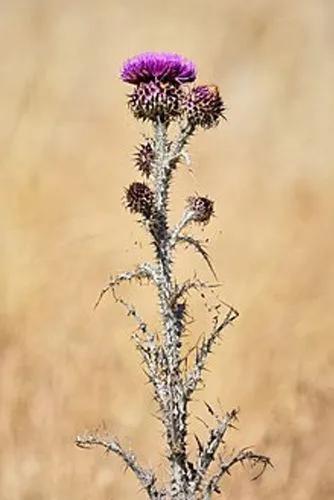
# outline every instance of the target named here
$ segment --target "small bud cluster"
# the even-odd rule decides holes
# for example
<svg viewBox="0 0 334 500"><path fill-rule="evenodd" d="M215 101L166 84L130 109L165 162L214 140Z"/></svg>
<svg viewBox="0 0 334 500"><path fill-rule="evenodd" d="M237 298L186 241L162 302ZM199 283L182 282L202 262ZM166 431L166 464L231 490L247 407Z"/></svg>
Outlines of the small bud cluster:
<svg viewBox="0 0 334 500"><path fill-rule="evenodd" d="M144 53L126 61L121 72L121 78L126 82L134 85L134 91L129 95L128 104L135 117L142 120L149 120L154 124L163 123L168 127L170 122L180 118L184 119L190 128L189 137L198 126L206 129L217 125L224 112L224 105L217 86L202 85L184 89L183 85L193 82L196 78L196 68L192 62L176 54L156 53ZM126 197L126 204L130 211L141 215L146 219L150 219L153 211L154 193L149 186L141 182L133 182L127 190ZM155 162L157 161L155 139L149 138L139 145L134 156L135 166L146 179L151 180ZM188 221L204 224L208 223L213 213L213 202L205 197L193 196L188 199L186 210ZM166 141L166 149L171 156L169 164L171 170L175 169L179 158L176 154L173 158L172 152L175 145L172 141Z"/></svg>
<svg viewBox="0 0 334 500"><path fill-rule="evenodd" d="M193 128L200 127L207 129L216 126L223 115L225 108L217 86L201 85L191 89L182 87L196 80L196 68L192 62L176 54L160 53L144 53L126 61L121 72L121 78L126 82L135 86L133 92L129 95L128 104L136 119L167 123L181 119L186 119Z"/></svg>

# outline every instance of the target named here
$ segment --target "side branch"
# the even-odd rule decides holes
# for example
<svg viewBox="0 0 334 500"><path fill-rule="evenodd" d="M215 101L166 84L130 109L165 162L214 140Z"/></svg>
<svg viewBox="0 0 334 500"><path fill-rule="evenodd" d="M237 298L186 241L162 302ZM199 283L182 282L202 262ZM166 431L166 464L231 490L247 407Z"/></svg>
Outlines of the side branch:
<svg viewBox="0 0 334 500"><path fill-rule="evenodd" d="M132 338L135 343L136 348L142 357L143 362L146 366L144 372L154 387L155 395L155 399L159 405L160 408L163 412L164 404L164 383L162 379L161 374L166 368L168 364L163 348L159 344L158 339L156 334L149 330L147 323L143 320L133 305L128 303L116 295L115 290L113 290L115 301L121 303L125 308L127 310L128 316L133 318L137 324L137 330L132 334Z"/></svg>
<svg viewBox="0 0 334 500"><path fill-rule="evenodd" d="M186 146L189 140L192 136L195 130L195 128L191 123L187 122L180 130L179 136L177 138L174 143L174 147L172 149L170 154L169 161L172 163L179 160L179 159L183 152L184 147Z"/></svg>
<svg viewBox="0 0 334 500"><path fill-rule="evenodd" d="M210 431L208 439L205 445L202 445L196 437L199 448L199 452L196 467L196 477L193 484L193 492L198 492L210 466L215 460L217 451L220 445L223 444L225 435L228 429L233 426L233 422L237 420L238 410L234 409L230 412L227 412L223 418L217 417L209 405L207 405L209 412L217 419L217 426Z"/></svg>
<svg viewBox="0 0 334 500"><path fill-rule="evenodd" d="M183 243L187 245L192 246L195 250L197 252L202 256L208 266L214 277L217 281L218 278L214 268L212 264L208 253L204 247L202 242L188 235L176 235L174 238L174 246L178 243Z"/></svg>
<svg viewBox="0 0 334 500"><path fill-rule="evenodd" d="M104 448L107 453L112 452L119 456L123 461L132 471L136 476L141 485L147 492L150 499L158 500L162 498L161 494L156 487L156 482L157 480L155 474L150 470L144 468L139 464L135 454L124 449L117 440L108 436L104 439L94 434L88 434L81 436L77 436L75 443L79 448L89 449L95 446L100 446Z"/></svg>
<svg viewBox="0 0 334 500"><path fill-rule="evenodd" d="M202 374L206 364L208 356L211 353L214 346L221 337L222 332L228 325L232 324L239 315L238 311L233 306L228 306L229 309L224 318L220 323L218 314L214 319L213 329L208 337L204 338L201 344L197 349L193 367L186 376L185 381L185 394L189 400L191 396L196 389L199 383L202 379Z"/></svg>
<svg viewBox="0 0 334 500"><path fill-rule="evenodd" d="M170 242L171 248L174 248L179 239L182 232L193 219L193 215L190 210L186 210L183 214L179 222L177 223L173 229L170 234Z"/></svg>
<svg viewBox="0 0 334 500"><path fill-rule="evenodd" d="M145 263L140 265L133 271L128 271L120 274L114 277L111 277L109 283L102 289L94 306L94 309L96 309L100 303L104 296L108 291L113 291L115 287L122 283L126 281L130 281L134 279L147 279L152 281L157 285L157 279L155 267L149 263Z"/></svg>
<svg viewBox="0 0 334 500"><path fill-rule="evenodd" d="M222 478L226 474L230 475L232 467L238 463L243 464L248 462L252 468L259 466L260 468L259 472L251 480L257 480L264 472L268 466L273 467L273 465L269 457L254 452L248 448L245 448L237 453L237 454L228 459L221 459L218 472L212 476L210 480L207 484L205 490L205 494L204 498L209 499L213 493L220 493L219 484Z"/></svg>
<svg viewBox="0 0 334 500"><path fill-rule="evenodd" d="M213 289L218 287L221 285L218 283L209 283L202 281L195 276L194 279L188 279L180 284L176 284L174 288L174 292L172 296L171 301L173 307L177 302L177 301L181 299L192 290L199 292L204 289Z"/></svg>

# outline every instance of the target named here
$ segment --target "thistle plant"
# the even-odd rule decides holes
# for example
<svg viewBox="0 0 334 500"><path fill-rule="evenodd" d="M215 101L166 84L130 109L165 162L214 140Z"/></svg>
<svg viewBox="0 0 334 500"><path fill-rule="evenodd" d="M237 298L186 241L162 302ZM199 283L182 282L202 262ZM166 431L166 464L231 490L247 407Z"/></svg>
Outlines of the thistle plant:
<svg viewBox="0 0 334 500"><path fill-rule="evenodd" d="M203 242L190 233L193 224L208 225L214 212L214 202L207 197L193 194L186 200L184 211L176 225L171 225L169 219L170 190L173 177L179 165L188 161L187 148L190 139L197 131L217 126L224 117L225 107L217 86L207 85L195 86L196 68L192 62L176 54L162 53L144 53L126 61L121 71L121 79L132 86L132 91L128 96L128 106L136 119L150 122L153 134L137 147L134 163L145 181L132 182L125 192L125 206L138 216L140 223L149 236L154 250L153 262L144 262L134 269L112 277L100 294L97 304L107 292L111 292L137 324L132 338L139 353L156 402L164 433L169 476L165 483L159 481L156 472L142 466L134 453L126 450L117 439L108 434L89 433L76 437L76 444L84 449L97 445L119 456L135 475L150 499L207 500L220 493L222 479L238 464L248 463L255 468L255 479L271 464L269 458L248 448L229 453L224 446L227 434L239 417L236 409L220 414L207 403L208 416L214 423L212 427L207 424L208 436L203 442L189 431L189 422L192 415L190 406L195 392L203 386L203 377L210 356L228 326L236 320L238 313L234 307L218 300L210 309L212 316L211 328L189 351L185 352L185 333L188 322L189 297L191 293L198 293L203 298L219 285L193 277L183 281L177 279L173 267L176 249L181 245L186 245L202 256L215 276L214 270ZM156 288L159 303L160 323L159 331L155 331L140 315L136 308L120 297L116 290L121 283L148 280ZM194 439L198 450L193 454L189 449L190 439Z"/></svg>

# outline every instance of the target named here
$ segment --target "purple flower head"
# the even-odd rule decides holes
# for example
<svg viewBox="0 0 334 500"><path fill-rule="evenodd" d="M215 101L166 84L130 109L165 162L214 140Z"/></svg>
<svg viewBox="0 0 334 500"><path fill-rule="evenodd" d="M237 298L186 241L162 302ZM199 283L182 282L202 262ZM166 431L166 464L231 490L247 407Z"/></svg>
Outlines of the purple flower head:
<svg viewBox="0 0 334 500"><path fill-rule="evenodd" d="M179 55L171 53L162 53L146 52L133 57L125 62L121 71L121 79L126 82L136 85L153 81L158 82L171 83L177 85L194 81L196 78L196 67L192 62Z"/></svg>

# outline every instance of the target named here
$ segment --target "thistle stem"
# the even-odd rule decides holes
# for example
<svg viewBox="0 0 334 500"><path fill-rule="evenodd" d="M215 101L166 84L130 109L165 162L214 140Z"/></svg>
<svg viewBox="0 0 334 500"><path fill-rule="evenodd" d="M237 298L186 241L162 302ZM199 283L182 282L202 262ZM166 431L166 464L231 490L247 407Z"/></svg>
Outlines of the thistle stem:
<svg viewBox="0 0 334 500"><path fill-rule="evenodd" d="M155 192L153 212L151 224L151 230L156 251L156 263L158 271L158 287L160 310L164 332L164 339L163 346L168 362L168 371L165 382L164 413L163 419L166 429L169 459L172 477L171 486L171 498L186 499L187 485L186 436L187 402L184 396L183 382L180 371L180 355L182 324L177 316L177 311L172 302L174 289L172 277L171 236L169 232L168 217L168 210L169 190L171 178L171 165L168 147L167 128L166 123L158 122L155 126L155 162L153 172Z"/></svg>

